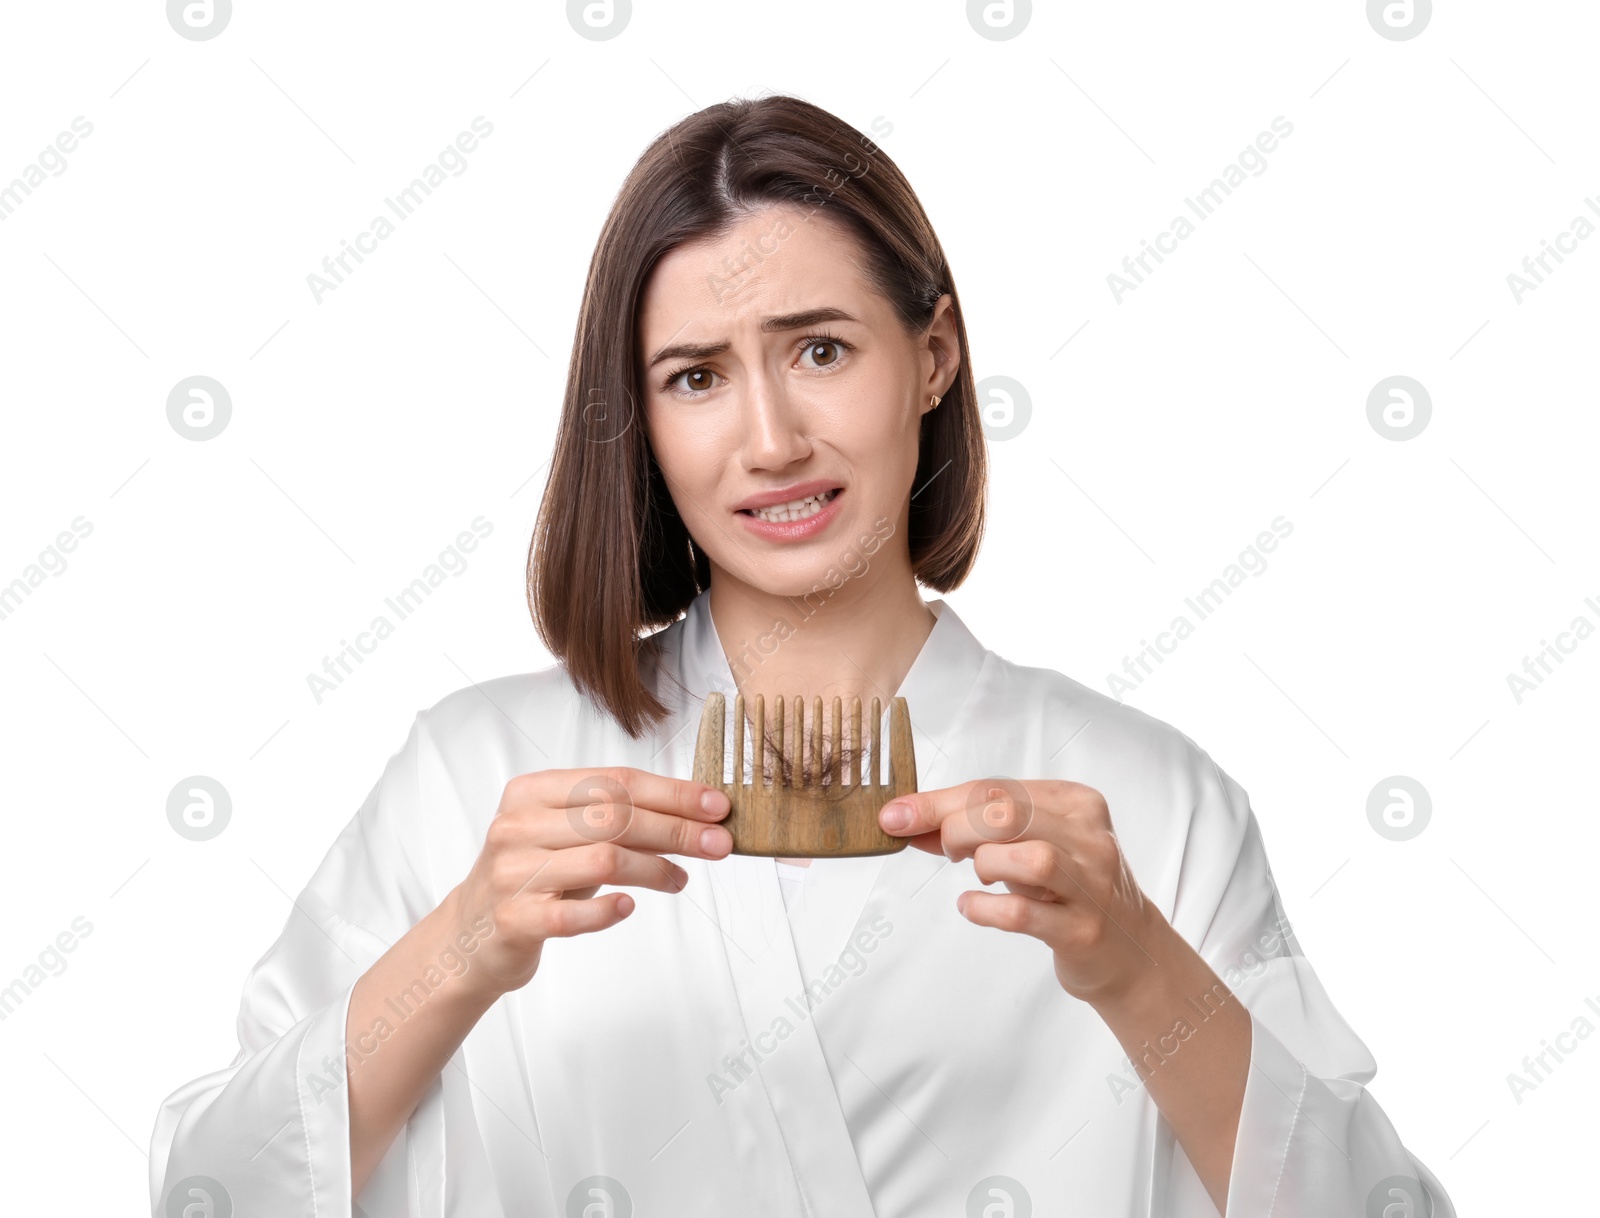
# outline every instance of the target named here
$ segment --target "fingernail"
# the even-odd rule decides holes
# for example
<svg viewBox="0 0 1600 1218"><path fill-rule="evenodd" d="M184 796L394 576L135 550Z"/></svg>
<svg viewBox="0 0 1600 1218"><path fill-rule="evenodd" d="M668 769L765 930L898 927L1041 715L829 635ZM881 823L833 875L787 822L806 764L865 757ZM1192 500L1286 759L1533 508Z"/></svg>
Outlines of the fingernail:
<svg viewBox="0 0 1600 1218"><path fill-rule="evenodd" d="M719 826L708 828L702 831L700 838L701 849L707 853L716 853L720 850L732 846L731 835L726 829Z"/></svg>
<svg viewBox="0 0 1600 1218"><path fill-rule="evenodd" d="M709 789L702 794L700 802L702 809L708 813L715 814L727 813L731 806L728 796L724 793L715 789Z"/></svg>
<svg viewBox="0 0 1600 1218"><path fill-rule="evenodd" d="M888 830L896 830L906 828L911 823L911 810L905 803L891 802L882 809L880 816L880 821L883 827Z"/></svg>

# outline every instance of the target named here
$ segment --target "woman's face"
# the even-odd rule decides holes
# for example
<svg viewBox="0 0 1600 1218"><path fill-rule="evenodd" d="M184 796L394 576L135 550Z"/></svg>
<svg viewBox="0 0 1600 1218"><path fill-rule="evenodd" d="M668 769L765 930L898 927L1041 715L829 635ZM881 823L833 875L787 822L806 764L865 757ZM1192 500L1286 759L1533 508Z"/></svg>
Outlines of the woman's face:
<svg viewBox="0 0 1600 1218"><path fill-rule="evenodd" d="M959 353L950 296L942 297L927 335L907 337L888 302L866 285L858 265L859 249L852 235L822 213L780 203L753 215L720 238L679 246L660 261L646 286L639 325L645 426L653 451L687 529L719 574L773 594L798 596L827 586L831 573L883 568L882 555L909 569L905 531L918 454L919 423L934 394L943 395L955 377Z"/></svg>

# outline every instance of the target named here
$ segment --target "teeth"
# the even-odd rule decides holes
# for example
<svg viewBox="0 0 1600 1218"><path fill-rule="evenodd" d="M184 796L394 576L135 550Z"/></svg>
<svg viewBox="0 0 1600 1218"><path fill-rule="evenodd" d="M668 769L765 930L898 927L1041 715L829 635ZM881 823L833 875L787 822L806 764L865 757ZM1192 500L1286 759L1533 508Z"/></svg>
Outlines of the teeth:
<svg viewBox="0 0 1600 1218"><path fill-rule="evenodd" d="M817 513L836 495L837 491L830 491L794 501L764 508L752 509L752 514L763 520L774 523L786 523L805 519Z"/></svg>

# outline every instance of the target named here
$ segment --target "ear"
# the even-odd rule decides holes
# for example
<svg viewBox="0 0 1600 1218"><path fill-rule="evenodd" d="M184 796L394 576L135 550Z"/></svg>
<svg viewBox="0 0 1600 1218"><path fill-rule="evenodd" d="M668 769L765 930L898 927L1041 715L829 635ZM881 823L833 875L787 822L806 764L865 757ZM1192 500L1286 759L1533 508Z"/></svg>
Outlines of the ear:
<svg viewBox="0 0 1600 1218"><path fill-rule="evenodd" d="M936 395L942 398L953 384L960 366L960 346L953 297L946 292L936 304L934 315L924 339L931 358L931 368L923 388L923 407L930 410L929 398Z"/></svg>

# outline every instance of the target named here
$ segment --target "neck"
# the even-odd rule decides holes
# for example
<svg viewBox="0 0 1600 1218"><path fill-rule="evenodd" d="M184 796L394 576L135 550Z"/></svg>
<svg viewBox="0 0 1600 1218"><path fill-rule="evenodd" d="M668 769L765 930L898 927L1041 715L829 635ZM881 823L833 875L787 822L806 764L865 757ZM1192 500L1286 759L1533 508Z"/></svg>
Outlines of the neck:
<svg viewBox="0 0 1600 1218"><path fill-rule="evenodd" d="M745 584L714 567L709 599L711 616L740 694L745 698L747 719L753 715L755 696L762 695L770 725L775 699L803 696L809 718L812 698L820 696L827 716L834 696L842 698L846 723L852 697L861 697L864 732L876 696L884 713L937 621L919 594L914 579L851 579L839 587L803 596L777 594Z"/></svg>

